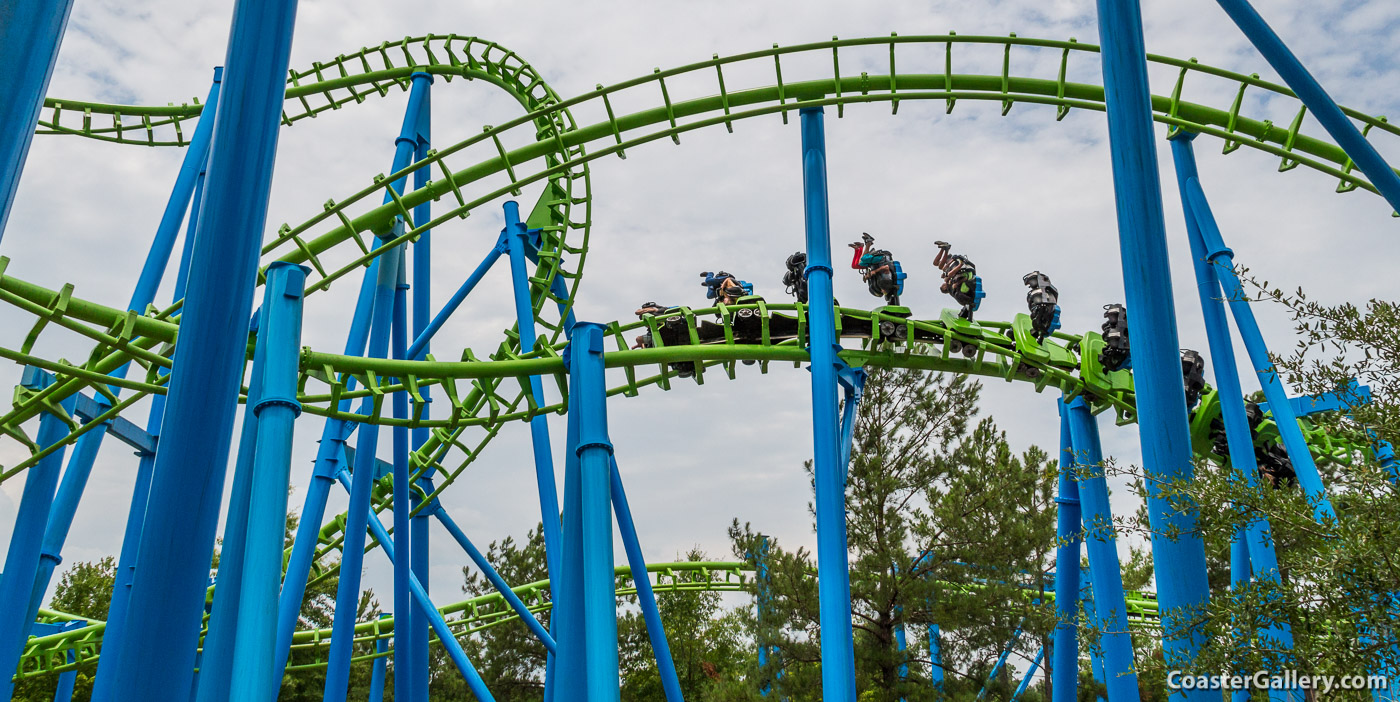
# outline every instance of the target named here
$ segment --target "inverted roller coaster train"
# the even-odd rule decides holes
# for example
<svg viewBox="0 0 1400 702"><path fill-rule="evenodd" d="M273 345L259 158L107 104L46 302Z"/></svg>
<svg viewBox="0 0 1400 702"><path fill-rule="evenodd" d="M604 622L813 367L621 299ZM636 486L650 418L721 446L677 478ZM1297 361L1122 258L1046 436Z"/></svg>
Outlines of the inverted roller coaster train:
<svg viewBox="0 0 1400 702"><path fill-rule="evenodd" d="M1348 460L1358 449L1313 426L1305 415L1366 400L1364 387L1322 398L1288 398L1270 358L1195 167L1193 138L1216 137L1229 153L1244 146L1338 178L1338 191L1371 190L1400 211L1400 180L1368 140L1400 136L1400 126L1336 105L1246 0L1217 1L1287 84L1145 52L1138 0L1097 0L1100 46L1070 41L966 35L868 37L778 47L676 67L565 99L516 53L485 39L447 34L407 38L289 71L295 0L237 0L226 59L203 102L168 107L100 104L44 96L73 0L17 0L0 30L0 234L35 133L156 147L184 147L183 165L129 302L112 305L24 281L0 257L0 300L35 318L25 339L0 351L25 370L0 432L29 456L0 470L0 481L23 478L22 499L0 580L0 666L15 666L0 688L9 700L14 679L57 675L62 698L78 669L96 669L95 700L275 700L292 650L309 650L326 670L325 700L345 700L351 661L394 659L399 699L427 700L428 645L441 645L478 700L494 699L459 641L489 626L525 626L547 649L546 701L619 699L616 597L637 596L669 702L682 700L655 593L698 588L755 592L763 606L764 564L646 562L608 431L608 400L754 363L765 374L774 360L810 369L823 700L856 702L844 493L853 422L867 368L907 368L1004 378L1060 393L1059 568L1054 584L1053 693L1056 701L1076 700L1080 654L1090 656L1112 702L1139 698L1127 625L1160 627L1167 660L1187 661L1203 643L1185 623L1207 603L1206 556L1193 517L1148 491L1157 593L1124 592L1095 416L1111 410L1119 423L1153 427L1140 433L1145 468L1153 482L1192 478L1192 455L1210 455L1254 482L1255 453L1226 308L1257 372L1271 416L1255 428L1279 442L1320 520L1334 517L1316 461ZM952 311L924 321L893 305L864 311L834 303L824 118L826 108L917 100L1016 103L1107 113L1131 345L1131 371L1102 365L1103 335L1048 332L1023 313L1008 322L969 320ZM574 319L591 226L590 163L693 131L772 115L798 123L791 150L804 187L806 301L720 300L714 307L657 309L638 320L597 324ZM407 92L390 171L302 222L263 235L279 129L322 112ZM500 431L520 421L529 424L549 580L506 583L438 500ZM109 434L140 454L109 616L101 622L40 608L100 448ZM1170 280L1153 121L1168 125L1216 383L1187 408ZM429 348L435 334L502 256L511 273L516 324L491 357L440 362ZM428 299L434 232L529 185L544 191L526 212L506 201L504 230L457 292L436 312ZM433 144L431 93L458 78L489 83L518 101L523 114L453 145ZM428 595L427 537L435 519L497 590L489 596L443 605ZM303 300L354 274L361 282L341 352L301 347ZM316 420L320 444L293 545L283 548L294 428ZM392 617L356 623L364 554L379 547L393 564ZM340 553L334 624L329 630L296 630L307 583L334 574L321 558ZM1254 523L1234 565L1259 579L1279 577L1267 523ZM1000 75L954 73L954 50L963 45L1001 48L1005 57ZM1227 109L1182 100L1182 85L1205 75L1234 83L1236 98ZM217 576L208 575L239 403L245 404ZM34 350L45 329L64 329L91 342L82 362L45 357ZM1297 105L1288 128L1244 113L1246 90ZM889 47L887 72L842 73L841 52L859 47ZM1058 53L1057 80L1015 76L1012 57L1023 52ZM900 72L897 56L915 46L944 51L942 73ZM1070 81L1070 56L1098 53L1104 85ZM561 415L568 425L561 500L548 423ZM655 104L623 115L609 98L636 87L654 88ZM672 101L667 81L712 80L712 96ZM1170 95L1149 93L1148 63L1179 71ZM727 90L725 72L772 70L764 86ZM154 303L184 229L173 303ZM793 76L794 62L829 56L830 74ZM1093 651L1076 640L1081 615L1105 633ZM600 107L608 119L587 125L574 121L574 106ZM382 427L392 429L393 461L376 458ZM327 517L330 494L346 490L348 511ZM615 517L627 564L613 554ZM1391 466L1389 446L1363 447ZM1284 626L1270 634L1286 649L1292 636ZM635 332L652 339L646 348L628 348ZM562 402L549 402L544 383L556 383ZM606 368L621 369L622 383L609 387ZM465 163L479 144L495 155ZM1326 134L1303 133L1310 114ZM1212 699L1201 690L1177 693L1188 700ZM355 643L374 642L375 654L356 653ZM129 416L148 397L148 417Z"/></svg>

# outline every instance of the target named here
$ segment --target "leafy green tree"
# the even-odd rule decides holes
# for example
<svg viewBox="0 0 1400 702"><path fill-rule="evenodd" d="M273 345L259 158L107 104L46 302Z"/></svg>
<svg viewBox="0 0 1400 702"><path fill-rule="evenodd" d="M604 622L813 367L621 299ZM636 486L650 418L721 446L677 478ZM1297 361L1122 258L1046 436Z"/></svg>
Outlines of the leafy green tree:
<svg viewBox="0 0 1400 702"><path fill-rule="evenodd" d="M108 612L116 568L115 558L108 556L95 561L76 562L61 574L47 608L89 619L105 620ZM16 702L48 702L53 699L57 681L56 677L24 679L16 683L12 699ZM85 702L91 698L95 672L93 668L78 671L75 680L73 701Z"/></svg>
<svg viewBox="0 0 1400 702"><path fill-rule="evenodd" d="M701 702L709 700L735 700L735 689L746 673L752 649L745 634L744 613L739 610L725 610L719 592L697 588L657 592L656 599L682 692L686 700ZM623 611L619 619L620 661L623 675L622 698L625 702L645 702L665 699L653 649L640 610ZM674 576L678 583L704 583L702 573L688 572ZM685 560L695 562L707 561L706 554L697 547L685 553ZM626 599L632 603L637 602L634 596Z"/></svg>
<svg viewBox="0 0 1400 702"><path fill-rule="evenodd" d="M944 697L960 698L980 690L997 656L1019 626L1025 631L1015 650L1029 659L1054 623L1049 606L1037 603L1054 545L1054 483L1057 472L1045 452L1033 447L1017 455L990 418L974 422L981 385L959 375L938 376L911 370L876 370L870 375L857 416L847 490L848 530L858 689L863 701L928 700L941 698L929 679L928 625L940 626ZM814 558L804 548L789 552L769 538L766 561L771 573L771 609L754 632L757 640L778 646L769 669L754 677L753 686L773 685L778 695L798 699L816 699L820 689L820 627ZM754 560L762 540L751 526L735 521L729 532L737 556ZM896 629L906 628L907 651L897 650Z"/></svg>
<svg viewBox="0 0 1400 702"><path fill-rule="evenodd" d="M547 650L521 622L507 622L485 628L461 641L469 659L475 664L485 683L499 702L521 702L541 699L543 692ZM516 586L549 579L541 526L529 531L523 544L510 537L489 543L485 556L507 583ZM439 662L434 668L431 689L435 698L452 699L470 699L464 679L440 651ZM496 593L494 586L475 570L463 566L464 583L461 590L470 598ZM547 610L538 616L546 630L551 625ZM539 590L541 601L549 601L548 588ZM509 613L509 607L501 601L496 610Z"/></svg>

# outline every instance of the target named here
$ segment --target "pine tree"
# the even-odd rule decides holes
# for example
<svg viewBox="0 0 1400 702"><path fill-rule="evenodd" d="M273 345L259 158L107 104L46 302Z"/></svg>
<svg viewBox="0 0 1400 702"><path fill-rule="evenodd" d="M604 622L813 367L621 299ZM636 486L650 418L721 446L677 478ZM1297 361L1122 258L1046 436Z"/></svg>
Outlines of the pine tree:
<svg viewBox="0 0 1400 702"><path fill-rule="evenodd" d="M942 695L977 694L999 653L1019 627L1024 631L1015 650L1026 658L1033 656L1042 634L1053 628L1053 612L1039 599L1054 543L1054 469L1046 453L1033 446L1018 456L991 419L974 420L981 386L961 375L937 376L914 370L876 370L870 375L857 416L847 489L847 501L857 678L862 701L928 700L941 698L931 682L927 627L936 623L941 631ZM789 552L768 538L766 556L772 596L755 632L756 640L778 647L769 669L754 677L755 686L771 685L780 697L815 699L820 691L820 628L814 559L804 548ZM763 541L752 526L735 521L729 532L737 555L754 561ZM895 631L905 628L908 649L899 652Z"/></svg>

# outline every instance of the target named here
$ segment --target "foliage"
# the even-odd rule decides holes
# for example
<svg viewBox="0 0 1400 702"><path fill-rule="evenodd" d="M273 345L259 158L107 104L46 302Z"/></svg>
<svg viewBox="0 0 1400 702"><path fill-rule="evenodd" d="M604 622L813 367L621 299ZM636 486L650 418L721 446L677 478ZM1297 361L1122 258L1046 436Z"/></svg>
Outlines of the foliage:
<svg viewBox="0 0 1400 702"><path fill-rule="evenodd" d="M940 626L943 691L949 697L975 696L1015 629L1025 627L1015 651L1028 660L1054 625L1053 612L1038 600L1054 547L1054 469L1046 453L1035 447L1017 455L991 419L974 420L981 386L963 376L932 376L923 372L875 370L870 376L857 415L847 493L857 684L863 701L926 700L939 698L932 683L927 631L931 623ZM817 699L820 688L820 628L814 557L803 548L788 552L768 537L765 562L771 573L771 589L755 637L778 648L769 667L753 680L756 686L772 685L781 697ZM736 555L756 561L765 539L749 525L735 521L729 532ZM908 648L899 651L896 631L905 628Z"/></svg>

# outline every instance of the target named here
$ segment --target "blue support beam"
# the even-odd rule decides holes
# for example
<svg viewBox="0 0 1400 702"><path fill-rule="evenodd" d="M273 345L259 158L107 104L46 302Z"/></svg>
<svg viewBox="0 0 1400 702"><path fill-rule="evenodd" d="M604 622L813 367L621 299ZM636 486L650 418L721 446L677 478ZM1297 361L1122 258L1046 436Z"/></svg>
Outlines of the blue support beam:
<svg viewBox="0 0 1400 702"><path fill-rule="evenodd" d="M557 651L556 641L543 627L534 615L485 557L441 506L437 505L431 511L491 584L502 596L523 622L551 654Z"/></svg>
<svg viewBox="0 0 1400 702"><path fill-rule="evenodd" d="M1400 211L1400 178L1375 149L1274 31L1247 0L1218 0L1219 4L1324 128L1396 211Z"/></svg>
<svg viewBox="0 0 1400 702"><path fill-rule="evenodd" d="M1133 667L1134 657L1128 622L1123 584L1097 422L1081 398L1065 403L1073 443L1083 525L1083 537L1089 561L1105 668L1105 680L1111 701L1134 699L1138 696L1138 682ZM1057 568L1057 575L1063 575L1063 568Z"/></svg>
<svg viewBox="0 0 1400 702"><path fill-rule="evenodd" d="M0 607L0 670L14 670L18 664L33 619L20 603L28 603L40 564L43 536L52 506L65 451L61 446L28 470L0 581L0 601L10 606ZM41 449L47 449L62 440L69 431L63 419L52 414L43 414L41 418L36 442ZM10 675L0 676L0 699L9 699L13 685ZM62 403L63 411L72 414L71 398Z"/></svg>
<svg viewBox="0 0 1400 702"><path fill-rule="evenodd" d="M393 610L396 616L394 647L395 671L406 673L394 677L395 699L412 700L419 696L416 691L417 676L409 672L427 668L429 662L415 658L418 651L412 642L416 640L413 599L408 582L413 573L412 520L410 515L413 504L410 457L410 429L404 425L392 428L393 523L394 529L393 537L395 551L403 556L393 562ZM398 280L395 291L392 330L392 352L395 359L404 360L408 342L407 256L400 256ZM394 418L406 420L410 418L409 396L406 390L391 394L392 410Z"/></svg>
<svg viewBox="0 0 1400 702"><path fill-rule="evenodd" d="M413 335L416 340L426 329L431 311L431 230L424 230L413 244ZM413 676L412 698L404 702L428 702L429 682L428 650L430 633L427 614L411 601L409 616L413 633L412 640L403 642L413 648L412 659L423 663L408 673ZM411 569L426 592L430 593L430 523L428 514L421 512L412 520L411 551ZM427 158L431 149L431 88L425 91L419 111L416 133L415 162ZM432 200L426 200L414 209L413 216L416 224L431 221ZM430 430L424 426L412 429L412 448L416 451L429 439ZM425 188L430 178L430 168L422 168L414 172L414 189ZM433 467L428 465L419 479L419 487L431 494ZM431 416L431 391L425 386L418 391L426 404L421 415L425 420ZM419 508L418 493L414 491L411 504L414 509Z"/></svg>
<svg viewBox="0 0 1400 702"><path fill-rule="evenodd" d="M1217 276L1241 337L1274 417L1281 438L1297 477L1298 483L1313 505L1315 518L1320 522L1336 518L1335 514L1306 440L1303 435L1281 379L1269 355L1268 349L1240 280L1234 268L1233 253L1225 244L1198 178L1188 174L1183 180L1183 199L1189 216L1194 223L1193 234L1198 235L1206 264ZM1179 139L1175 144L1190 144Z"/></svg>
<svg viewBox="0 0 1400 702"><path fill-rule="evenodd" d="M613 449L608 433L606 399L607 391L604 373L604 325L581 322L575 326L569 350L570 396L578 398L577 443L569 445L578 458L578 474L583 630L582 642L585 647L585 692L588 702L615 702L621 698L617 639L611 499L611 460Z"/></svg>
<svg viewBox="0 0 1400 702"><path fill-rule="evenodd" d="M766 678L771 658L770 650L774 648L769 641L769 620L771 616L771 580L768 563L769 544L767 536L759 535L759 551L754 555L756 572L756 623L757 629L756 642L758 646L758 662L760 670ZM769 682L765 679L760 689L760 696L767 697L772 689Z"/></svg>
<svg viewBox="0 0 1400 702"><path fill-rule="evenodd" d="M1058 402L1060 422L1059 474L1057 484L1057 536L1055 596L1056 626L1053 633L1053 650L1051 672L1053 702L1078 702L1079 650L1078 631L1082 524L1078 485L1074 475L1075 455L1068 412L1063 402Z"/></svg>
<svg viewBox="0 0 1400 702"><path fill-rule="evenodd" d="M387 663L389 648L389 638L381 636L375 640L375 649L376 657L373 662L369 694L369 702L383 702ZM387 613L382 613L378 616L381 620L392 615Z"/></svg>
<svg viewBox="0 0 1400 702"><path fill-rule="evenodd" d="M508 247L520 350L521 355L533 352L536 340L534 304L526 263L527 252L530 248L527 228L520 218L518 204L512 200L504 204L505 225L503 232ZM558 517L559 507L548 429L547 417L543 414L536 414L529 420L547 563L552 578L557 573L561 535L561 528ZM530 376L528 381L530 390L527 400L532 406L541 407L546 405L540 376Z"/></svg>
<svg viewBox="0 0 1400 702"><path fill-rule="evenodd" d="M1180 666L1192 659L1204 641L1200 630L1188 626L1208 602L1204 544L1197 533L1195 510L1178 511L1162 493L1164 485L1193 479L1192 454L1179 355L1179 345L1170 272L1139 0L1097 0L1098 20L1113 177L1136 395L1137 422L1147 483L1146 499L1155 562L1172 565L1157 572L1159 596L1164 614L1164 651L1168 666ZM1185 691L1179 698L1203 701L1211 695L1205 691Z"/></svg>
<svg viewBox="0 0 1400 702"><path fill-rule="evenodd" d="M0 238L4 233L19 181L27 156L73 4L73 0L16 0L0 4L0 64L6 68L0 72L0 92L5 98L0 104Z"/></svg>
<svg viewBox="0 0 1400 702"><path fill-rule="evenodd" d="M984 699L989 687L995 680L1005 665L1010 655L1013 651L1022 633L1025 621L1024 617L1014 631L1011 638L1004 647L997 660L990 671L987 678L977 696L978 701Z"/></svg>
<svg viewBox="0 0 1400 702"><path fill-rule="evenodd" d="M635 525L615 457L610 457L610 494L617 522L636 588L638 602L653 650L658 672L667 702L684 702L684 698L655 596L646 567L646 561L640 545Z"/></svg>
<svg viewBox="0 0 1400 702"><path fill-rule="evenodd" d="M353 654L352 641L357 612L366 533L372 489L377 477L375 456L378 443L379 424L360 424L356 445L357 453L343 539L341 569L338 584L324 695L325 702L339 702L346 698L350 665ZM374 296L371 330L367 353L371 358L385 358L389 349L395 291L399 270L398 262L403 247L394 247L380 256ZM367 414L373 412L373 397L365 397L361 404L361 413ZM394 237L393 231L378 238L381 243Z"/></svg>
<svg viewBox="0 0 1400 702"><path fill-rule="evenodd" d="M236 644L233 650L233 670L239 672L231 679L231 699L252 702L271 702L277 698L281 683L274 664L277 603L280 588L294 422L301 413L301 404L296 400L302 320L302 302L306 268L277 261L268 268L259 341L266 347L261 373L258 396L250 411L257 425L243 561L241 591L236 624Z"/></svg>
<svg viewBox="0 0 1400 702"><path fill-rule="evenodd" d="M318 451L290 555L285 570L284 584L278 602L277 642L275 662L279 679L284 672L303 601L307 582L319 540L319 534L328 498L346 448L345 444L355 423L328 417L324 422ZM365 351L370 331L378 275L379 263L377 258L364 273L344 351L345 355L361 355ZM338 407L341 412L349 412L353 401L347 398L340 401ZM345 378L346 390L354 389L354 378Z"/></svg>
<svg viewBox="0 0 1400 702"><path fill-rule="evenodd" d="M1172 138L1173 157L1184 208L1198 291L1207 333L1212 366L1227 440L1230 463L1238 477L1252 490L1258 485L1258 466L1234 351L1215 265L1210 262L1197 216L1193 216L1193 207L1186 197L1198 175L1196 162L1191 142L1195 134L1179 130ZM1247 583L1251 575L1276 584L1280 582L1279 566L1268 519L1262 513L1235 534L1232 546L1232 574L1241 575ZM1268 628L1269 647L1290 652L1294 644L1291 629L1285 620ZM1284 699L1287 691L1271 691L1271 697Z"/></svg>
<svg viewBox="0 0 1400 702"><path fill-rule="evenodd" d="M807 263L805 272L809 293L808 322L810 365L812 384L815 501L820 625L824 634L821 638L823 701L828 702L856 702L845 503L845 468L841 465L837 402L838 341L835 330L823 113L820 107L800 109Z"/></svg>
<svg viewBox="0 0 1400 702"><path fill-rule="evenodd" d="M297 1L293 0L239 0L235 9L209 160L206 190L201 207L167 401L169 419L157 456L127 614L128 623L119 640L108 640L103 652L118 659L97 679L117 700L186 699L190 696L196 650L240 380L244 366L247 329L279 131Z"/></svg>
<svg viewBox="0 0 1400 702"><path fill-rule="evenodd" d="M412 596L427 615L430 629L439 637L450 659L462 674L469 690L481 702L494 702L494 697L466 655L454 632L449 628L442 614L432 602L416 577L410 574L410 588ZM396 555L391 537L378 516L371 510L366 510L366 526L391 562L396 562ZM344 487L351 488L347 474L342 470L337 477Z"/></svg>
<svg viewBox="0 0 1400 702"><path fill-rule="evenodd" d="M1045 649L1043 645L1037 652L1020 683L1011 698L1011 702L1016 702L1025 692L1029 687L1034 676L1039 666L1044 659Z"/></svg>

